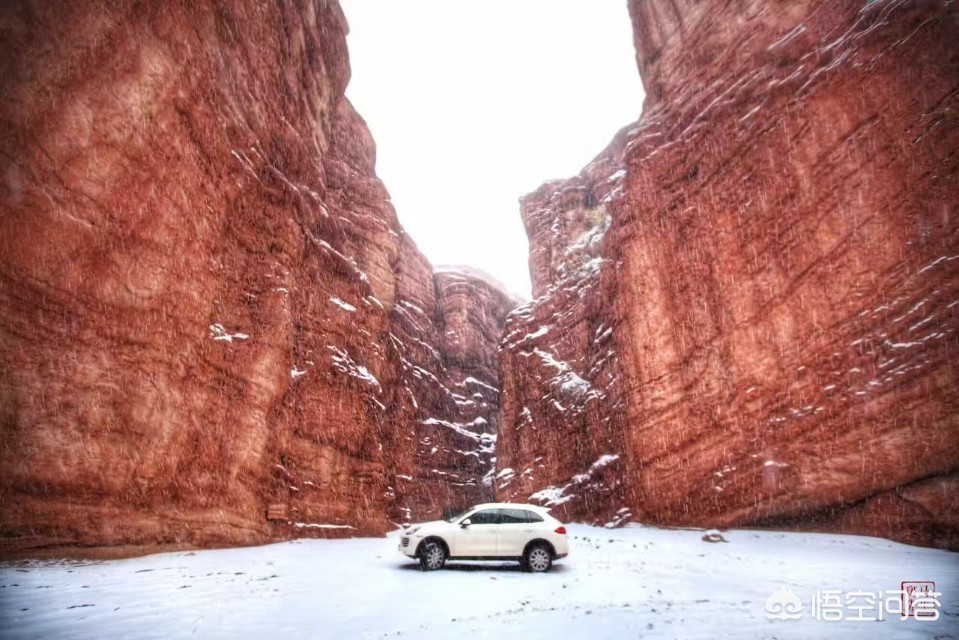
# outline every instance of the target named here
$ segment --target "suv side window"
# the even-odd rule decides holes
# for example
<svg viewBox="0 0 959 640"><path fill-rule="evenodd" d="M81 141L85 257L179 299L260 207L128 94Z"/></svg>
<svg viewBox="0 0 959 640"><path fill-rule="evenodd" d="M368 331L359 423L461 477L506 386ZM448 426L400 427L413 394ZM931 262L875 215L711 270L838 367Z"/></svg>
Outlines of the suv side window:
<svg viewBox="0 0 959 640"><path fill-rule="evenodd" d="M523 510L515 509L500 509L499 511L501 515L503 524L526 524L527 521Z"/></svg>
<svg viewBox="0 0 959 640"><path fill-rule="evenodd" d="M527 510L523 510L526 520L525 521L529 523L539 523L544 522L543 518L538 514L532 511Z"/></svg>
<svg viewBox="0 0 959 640"><path fill-rule="evenodd" d="M496 510L488 509L473 513L469 518L472 524L476 525L481 524L500 524L501 518L497 515Z"/></svg>

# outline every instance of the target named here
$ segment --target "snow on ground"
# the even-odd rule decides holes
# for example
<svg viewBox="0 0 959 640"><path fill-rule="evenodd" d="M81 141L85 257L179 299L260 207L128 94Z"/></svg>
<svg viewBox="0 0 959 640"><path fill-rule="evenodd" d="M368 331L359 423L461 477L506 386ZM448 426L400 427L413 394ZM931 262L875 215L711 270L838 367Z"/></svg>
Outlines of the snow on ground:
<svg viewBox="0 0 959 640"><path fill-rule="evenodd" d="M631 526L616 531L570 524L572 554L547 574L526 574L506 564L457 563L440 572L424 573L396 550L397 539L303 540L252 548L162 554L128 560L97 562L31 562L0 566L0 627L5 638L315 638L320 639L409 638L422 639L481 638L549 639L570 638L959 638L959 554L907 546L876 538L738 530L722 532L728 543L704 543L701 531L660 529ZM823 621L814 619L809 602L817 590L892 592L904 581L930 580L942 594L939 620L928 622L891 616L880 622ZM785 586L803 601L802 619L770 621L763 611L768 597Z"/></svg>

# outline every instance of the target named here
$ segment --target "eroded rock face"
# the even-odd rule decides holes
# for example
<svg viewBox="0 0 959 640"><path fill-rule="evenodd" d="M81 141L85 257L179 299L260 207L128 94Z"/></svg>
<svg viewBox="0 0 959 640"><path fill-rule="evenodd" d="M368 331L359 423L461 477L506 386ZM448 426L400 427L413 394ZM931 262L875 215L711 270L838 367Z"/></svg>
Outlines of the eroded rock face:
<svg viewBox="0 0 959 640"><path fill-rule="evenodd" d="M511 299L479 277L434 272L399 225L386 191L374 172L375 148L366 126L342 95L349 78L344 16L335 1L109 5L97 3L5 4L0 19L4 67L0 129L4 164L0 190L0 444L0 530L4 552L63 544L250 543L295 535L381 534L406 518L438 515L440 505L485 497L500 385L492 353ZM267 505L278 505L282 519L267 522Z"/></svg>
<svg viewBox="0 0 959 640"><path fill-rule="evenodd" d="M395 403L409 413L401 431L391 436L398 442L392 447L404 454L392 457L395 498L390 510L392 522L438 518L443 512L490 500L493 494L489 480L493 468L499 412L500 378L495 353L506 315L518 303L498 285L468 270L445 268L434 273L420 295L412 291L393 308L393 331L388 341L399 357L401 378L395 390Z"/></svg>
<svg viewBox="0 0 959 640"><path fill-rule="evenodd" d="M530 241L530 267L535 300L514 310L508 317L500 352L503 386L499 438L496 483L498 497L514 501L537 500L556 508L557 515L569 519L593 519L614 505L621 509L628 501L622 476L622 453L626 447L623 391L629 387L621 377L613 337L616 327L609 295L618 285L610 277L607 238L611 222L609 204L623 193L623 154L630 130L621 131L608 149L576 177L564 182L548 183L522 200L521 211Z"/></svg>
<svg viewBox="0 0 959 640"><path fill-rule="evenodd" d="M959 132L959 16L951 2L776 3L633 0L630 4L647 101L641 121L577 178L545 187L524 201L537 301L509 317L504 344L504 393L498 466L533 474L533 480L498 484L499 496L522 499L530 495L606 523L634 519L663 524L717 526L768 524L875 534L928 545L959 547L959 482L959 241L956 220ZM564 371L534 356L537 349L568 365L595 391L616 399L593 417L589 397L562 409L549 404ZM536 460L538 440L572 443L560 461ZM583 224L596 215L601 202L611 225L598 241ZM573 310L573 299L592 300L593 314ZM601 459L606 478L588 472ZM579 267L598 263L598 275ZM616 182L605 203L600 192Z"/></svg>

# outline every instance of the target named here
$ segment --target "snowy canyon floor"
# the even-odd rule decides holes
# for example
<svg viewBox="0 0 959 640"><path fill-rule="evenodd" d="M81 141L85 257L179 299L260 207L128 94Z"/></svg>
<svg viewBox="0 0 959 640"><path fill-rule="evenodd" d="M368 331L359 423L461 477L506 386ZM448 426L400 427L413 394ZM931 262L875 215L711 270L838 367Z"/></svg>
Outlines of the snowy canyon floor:
<svg viewBox="0 0 959 640"><path fill-rule="evenodd" d="M338 540L300 540L259 547L159 554L133 559L91 562L29 561L0 566L0 627L5 638L443 638L832 638L959 638L959 554L904 545L869 537L742 530L723 532L727 543L704 543L701 530L671 530L634 526L613 530L570 524L571 557L556 564L550 574L526 574L507 564L452 563L442 572L424 573L396 551L397 537ZM937 621L904 620L886 611L882 621L820 621L810 608L817 591L826 610L841 611L844 617L878 617L881 609L893 610L902 581L932 581L942 596ZM767 600L784 586L802 601L801 619L769 621L765 612ZM864 595L847 600L856 591L892 598L887 606L864 608ZM830 610L829 597L838 597L843 605Z"/></svg>

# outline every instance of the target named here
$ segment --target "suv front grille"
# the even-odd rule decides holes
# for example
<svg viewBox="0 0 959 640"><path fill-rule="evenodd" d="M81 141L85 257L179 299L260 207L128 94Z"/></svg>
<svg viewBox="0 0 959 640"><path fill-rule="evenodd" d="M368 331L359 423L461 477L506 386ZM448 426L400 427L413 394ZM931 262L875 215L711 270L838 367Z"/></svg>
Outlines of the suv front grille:
<svg viewBox="0 0 959 640"><path fill-rule="evenodd" d="M410 542L410 538L408 537L402 537L401 539L401 543L403 547L408 547Z"/></svg>

